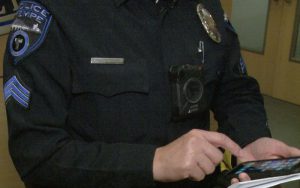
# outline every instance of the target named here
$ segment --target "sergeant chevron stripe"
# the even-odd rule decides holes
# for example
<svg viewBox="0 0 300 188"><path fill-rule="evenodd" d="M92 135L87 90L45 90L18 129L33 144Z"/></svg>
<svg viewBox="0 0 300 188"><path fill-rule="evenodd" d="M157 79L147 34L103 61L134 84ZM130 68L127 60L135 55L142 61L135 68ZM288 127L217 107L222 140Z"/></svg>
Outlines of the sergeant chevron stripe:
<svg viewBox="0 0 300 188"><path fill-rule="evenodd" d="M12 78L5 83L4 88L4 98L6 102L10 97L13 97L17 102L23 106L23 107L28 108L29 104L30 97L30 93L20 82L15 75Z"/></svg>

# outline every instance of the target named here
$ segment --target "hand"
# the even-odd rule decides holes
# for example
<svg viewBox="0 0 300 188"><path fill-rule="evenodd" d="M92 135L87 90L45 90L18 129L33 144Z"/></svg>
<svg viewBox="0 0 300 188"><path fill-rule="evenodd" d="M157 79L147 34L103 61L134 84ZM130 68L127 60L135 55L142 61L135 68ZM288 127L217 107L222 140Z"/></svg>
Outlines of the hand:
<svg viewBox="0 0 300 188"><path fill-rule="evenodd" d="M165 146L158 148L155 153L153 164L153 172L154 180L164 182L170 182L182 180L188 178L195 181L201 181L205 176L214 172L215 168L223 159L223 153L217 148L220 147L228 150L234 155L239 156L241 148L229 138L223 134L215 132L211 132L202 130L193 130L188 133L182 136L176 140Z"/></svg>
<svg viewBox="0 0 300 188"><path fill-rule="evenodd" d="M242 162L256 160L283 158L284 158L296 156L300 156L300 150L296 148L289 146L282 142L278 140L270 138L260 138L243 148L238 159Z"/></svg>
<svg viewBox="0 0 300 188"><path fill-rule="evenodd" d="M296 148L289 146L282 142L281 141L270 138L261 138L248 145L245 148L244 147L240 153L239 161L242 162L257 160L271 159L284 158L296 156L300 156L300 150ZM245 173L241 173L239 176L239 179L235 178L231 180L231 183L237 183L240 181L249 181L250 177Z"/></svg>
<svg viewBox="0 0 300 188"><path fill-rule="evenodd" d="M233 184L245 181L250 181L251 179L248 174L244 173L242 173L238 175L238 178L235 178L231 179L231 184Z"/></svg>

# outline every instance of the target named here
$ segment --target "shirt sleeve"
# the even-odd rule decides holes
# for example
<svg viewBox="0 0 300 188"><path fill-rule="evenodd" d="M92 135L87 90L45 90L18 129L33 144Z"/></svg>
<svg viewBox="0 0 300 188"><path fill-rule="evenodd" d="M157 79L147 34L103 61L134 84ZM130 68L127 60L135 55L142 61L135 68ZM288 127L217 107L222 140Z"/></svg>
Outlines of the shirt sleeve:
<svg viewBox="0 0 300 188"><path fill-rule="evenodd" d="M72 100L71 86L72 80L72 73L69 66L72 61L72 48L65 36L63 31L53 18L46 35L39 47L25 57L25 53L12 55L12 51L19 52L24 46L15 45L23 45L22 38L24 34L18 37L12 32L9 37L4 62L4 85L9 134L9 150L14 163L23 181L27 184L34 187L136 187L150 187L154 184L152 172L152 163L156 146L150 145L129 144L125 143L112 144L94 141L87 141L83 138L74 137L69 131L67 125L69 104ZM23 32L30 32L23 30L19 28Z"/></svg>
<svg viewBox="0 0 300 188"><path fill-rule="evenodd" d="M271 135L267 124L267 120L262 94L261 94L258 82L247 74L246 66L241 55L238 37L229 21L225 20L224 25L226 32L224 37L226 41L226 54L224 70L222 73L221 80L216 93L215 99L213 103L213 110L215 114L215 117L219 124L219 131L228 135L238 143L239 145L244 146L262 137L270 137Z"/></svg>

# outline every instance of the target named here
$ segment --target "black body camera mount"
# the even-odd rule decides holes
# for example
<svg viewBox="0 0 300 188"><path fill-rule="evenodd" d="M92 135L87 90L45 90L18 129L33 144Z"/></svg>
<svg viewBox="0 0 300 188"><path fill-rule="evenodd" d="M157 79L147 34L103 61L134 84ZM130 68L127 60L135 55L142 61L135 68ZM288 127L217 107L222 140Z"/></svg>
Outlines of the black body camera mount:
<svg viewBox="0 0 300 188"><path fill-rule="evenodd" d="M169 78L171 86L172 102L172 119L177 120L184 119L192 115L196 114L200 112L203 101L204 87L204 80L202 70L203 69L202 64L196 65L184 64L186 65L175 65L170 67L169 72Z"/></svg>

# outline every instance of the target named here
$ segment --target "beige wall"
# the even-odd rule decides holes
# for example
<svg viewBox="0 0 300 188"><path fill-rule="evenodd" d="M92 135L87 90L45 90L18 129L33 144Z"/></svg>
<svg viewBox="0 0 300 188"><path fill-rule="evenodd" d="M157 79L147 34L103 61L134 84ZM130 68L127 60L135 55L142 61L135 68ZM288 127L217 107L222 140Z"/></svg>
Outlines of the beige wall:
<svg viewBox="0 0 300 188"><path fill-rule="evenodd" d="M7 35L1 35L0 38L0 76L3 76L3 68L2 63L4 52L7 39Z"/></svg>
<svg viewBox="0 0 300 188"><path fill-rule="evenodd" d="M232 0L221 0L222 5L224 10L226 13L226 14L230 16L231 15L232 7Z"/></svg>
<svg viewBox="0 0 300 188"><path fill-rule="evenodd" d="M0 81L0 188L24 188L23 184L20 179L13 165L8 152L8 139L7 124L5 112L5 107L3 97L3 84L2 86L3 81L2 77L3 73L2 64L3 56L5 48L7 35L4 36L0 36L0 76L1 74Z"/></svg>

